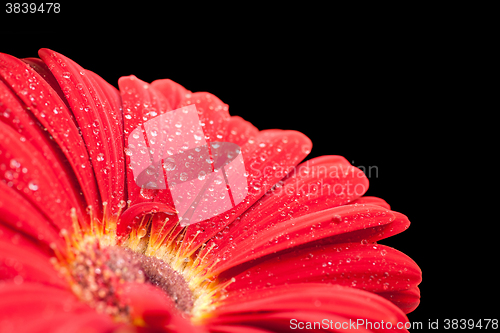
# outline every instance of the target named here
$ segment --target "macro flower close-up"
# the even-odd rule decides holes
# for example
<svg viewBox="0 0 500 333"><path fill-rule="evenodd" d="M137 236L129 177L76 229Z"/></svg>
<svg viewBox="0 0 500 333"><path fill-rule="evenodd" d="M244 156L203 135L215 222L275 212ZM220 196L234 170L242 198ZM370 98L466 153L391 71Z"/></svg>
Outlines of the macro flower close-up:
<svg viewBox="0 0 500 333"><path fill-rule="evenodd" d="M133 75L120 77L115 86L60 53L42 48L36 58L19 58L0 53L0 332L192 332L249 333L282 332L306 329L313 331L408 332L408 315L420 304L421 269L408 255L378 242L407 230L411 221L381 198L365 195L370 182L364 172L336 154L306 159L313 146L310 138L296 130L258 129L210 92L195 92L167 78L148 83Z"/></svg>

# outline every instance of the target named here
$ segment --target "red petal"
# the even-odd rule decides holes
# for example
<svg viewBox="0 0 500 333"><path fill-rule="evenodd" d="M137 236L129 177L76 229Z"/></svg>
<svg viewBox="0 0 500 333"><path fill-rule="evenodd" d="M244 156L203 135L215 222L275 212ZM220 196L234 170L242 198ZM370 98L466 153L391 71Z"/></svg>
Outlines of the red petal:
<svg viewBox="0 0 500 333"><path fill-rule="evenodd" d="M18 138L23 142L28 142L33 145L34 149L41 153L46 161L46 164L50 166L67 195L71 205L77 209L78 216L82 216L85 211L85 204L83 196L79 195L78 185L73 172L68 164L63 164L64 156L58 146L51 140L46 135L32 115L26 111L21 103L5 84L0 81L0 98L2 102L0 105L0 120L22 136Z"/></svg>
<svg viewBox="0 0 500 333"><path fill-rule="evenodd" d="M230 284L225 290L244 292L249 289L264 289L270 285L315 282L338 284L377 293L407 290L416 287L421 281L421 271L415 262L404 254L392 248L377 244L349 244L332 244L320 246L316 245L297 247L270 255L242 266L252 266L247 269L236 267L222 275L235 277L236 281ZM242 272L235 276L236 271Z"/></svg>
<svg viewBox="0 0 500 333"><path fill-rule="evenodd" d="M294 312L314 312L330 314L343 318L350 318L354 320L361 319L372 322L390 322L394 328L390 331L405 332L407 330L397 330L396 326L398 322L404 323L408 321L403 312L393 304L380 296L361 290L334 285L307 283L309 284L296 284L273 287L265 290L257 290L243 294L239 292L235 293L229 293L223 304L216 309L212 317L208 319L210 324L222 324L227 322L232 323L233 316L255 316L267 313ZM295 317L290 317L289 320Z"/></svg>
<svg viewBox="0 0 500 333"><path fill-rule="evenodd" d="M161 93L168 101L173 111L174 110L180 107L180 103L188 96L185 96L192 93L181 85L169 79L159 79L161 80L156 80L151 83L151 87L152 87L157 91Z"/></svg>
<svg viewBox="0 0 500 333"><path fill-rule="evenodd" d="M161 290L149 284L133 283L126 283L121 286L118 295L123 302L131 307L131 314L132 318L138 320L142 319L148 327L155 328L163 328L167 329L172 328L180 332L198 332L198 329L187 320L182 317L176 309L171 299Z"/></svg>
<svg viewBox="0 0 500 333"><path fill-rule="evenodd" d="M48 332L55 333L66 333L70 332L75 333L99 333L122 332L127 332L131 333L135 331L135 328L129 325L114 322L111 317L104 314L100 314L90 309L80 313L63 313L59 312L54 318L34 324L30 322L24 327L22 328L23 332L34 333L44 333Z"/></svg>
<svg viewBox="0 0 500 333"><path fill-rule="evenodd" d="M358 242L364 240L369 243L375 242L392 236L402 232L409 228L410 222L406 216L398 212L390 211L395 217L393 221L389 224L382 225L372 228L362 229L336 236L333 240L335 243L339 243ZM365 206L371 206L370 204Z"/></svg>
<svg viewBox="0 0 500 333"><path fill-rule="evenodd" d="M19 285L12 283L5 283L0 285L0 320L2 332L7 332L7 330L18 333L25 332L31 333L36 332L58 332L58 325L64 324L69 331L76 332L81 332L82 327L75 327L81 318L85 324L85 328L93 329L97 332L108 332L121 325L115 324L110 317L96 313L95 311L79 301L70 291L42 285L41 284L25 282ZM73 321L74 325L69 324Z"/></svg>
<svg viewBox="0 0 500 333"><path fill-rule="evenodd" d="M68 288L68 284L56 271L50 260L51 256L44 252L35 244L20 234L0 225L0 280L8 280L12 279L17 283L22 283L23 281L38 282L63 288Z"/></svg>
<svg viewBox="0 0 500 333"><path fill-rule="evenodd" d="M101 89L107 100L110 108L108 110L112 118L116 120L121 130L120 135L122 137L122 141L124 141L123 130L123 114L121 97L120 93L117 89L102 78L100 76L89 70L84 71L90 76Z"/></svg>
<svg viewBox="0 0 500 333"><path fill-rule="evenodd" d="M212 325L208 326L208 330L212 333L272 333L277 331L275 330L270 330L242 325L237 325L241 323L239 322L234 323L236 324L230 325ZM262 320L262 316L259 316L259 319Z"/></svg>
<svg viewBox="0 0 500 333"><path fill-rule="evenodd" d="M256 234L275 225L300 216L329 208L346 204L362 195L368 189L368 180L362 171L350 165L346 159L340 156L322 156L300 164L290 175L278 183L279 186L270 191L250 208L221 235L213 242L217 244L217 251L223 251L227 247L232 247L241 240L252 234Z"/></svg>
<svg viewBox="0 0 500 333"><path fill-rule="evenodd" d="M195 105L197 110L200 123L202 127L206 142L221 141L224 137L229 120L228 106L215 96L206 92L200 92L192 93L183 91L180 89L181 96L184 95L184 97L178 105L177 108L185 106ZM173 200L169 190L160 191L154 201L165 202L173 206ZM168 241L176 237L181 231L183 227L178 226L169 237ZM158 230L163 226L157 223L153 225L152 230ZM166 83L158 84L164 89ZM170 221L174 223L178 221Z"/></svg>
<svg viewBox="0 0 500 333"><path fill-rule="evenodd" d="M173 215L176 214L176 210L169 206L165 204L158 202L145 202L136 204L129 208L121 215L117 230L117 235L121 236L128 235L132 229L140 219L141 216L152 213L157 213L161 212Z"/></svg>
<svg viewBox="0 0 500 333"><path fill-rule="evenodd" d="M349 328L349 318L333 315L327 312L301 310L301 311L278 312L262 313L247 313L240 315L232 315L224 318L224 325L209 325L210 332L215 329L215 332L230 332L239 333L239 330L230 330L234 327L247 327L248 331L242 330L241 332L257 333L262 332L294 332L298 330L306 330L310 332L342 332L353 331L363 333L369 333L374 332L361 326L356 326ZM236 326L236 324L245 325L250 326ZM347 328L342 330L342 325ZM334 325L338 325L336 329ZM226 326L229 330L225 330ZM231 323L231 325L226 324Z"/></svg>
<svg viewBox="0 0 500 333"><path fill-rule="evenodd" d="M384 200L380 198L372 196L363 196L365 197L361 197L351 202L351 204L371 204L378 205L385 208L390 209L390 205Z"/></svg>
<svg viewBox="0 0 500 333"><path fill-rule="evenodd" d="M232 222L243 212L261 197L275 184L295 167L310 151L312 144L310 140L303 134L297 131L271 130L266 130L258 133L256 139L250 141L241 148L241 153L243 157L246 170L249 174L247 178L248 192L246 198L232 209L224 214L215 217L209 220L197 223L189 226L185 238L187 241L183 242L183 246L185 246L184 253L188 255L192 254L200 245L207 241ZM274 168L282 172L268 172Z"/></svg>
<svg viewBox="0 0 500 333"><path fill-rule="evenodd" d="M224 103L214 95L207 92L197 92L193 93L187 93L185 99L180 102L179 107L191 105L195 105L199 116L199 119L203 127L203 131L208 142L220 141L224 138L229 119L228 105Z"/></svg>
<svg viewBox="0 0 500 333"><path fill-rule="evenodd" d="M74 203L69 201L64 188L51 166L47 164L47 161L41 153L28 142L23 142L20 135L2 122L0 122L0 163L6 170L0 174L0 179L10 187L15 190L47 217L51 221L60 228L64 228L68 230L72 230L72 221L70 217L70 212Z"/></svg>
<svg viewBox="0 0 500 333"><path fill-rule="evenodd" d="M26 63L42 77L52 88L59 96L69 109L70 107L66 99L62 90L57 81L45 63L41 59L37 58L25 58L21 60Z"/></svg>
<svg viewBox="0 0 500 333"><path fill-rule="evenodd" d="M235 143L241 147L248 142L249 139L255 139L258 134L259 130L249 122L238 116L231 116L226 130L226 135L222 141L231 142Z"/></svg>
<svg viewBox="0 0 500 333"><path fill-rule="evenodd" d="M412 289L392 292L382 292L377 294L387 299L396 305L400 308L407 314L413 311L417 308L420 303L420 291L418 287L413 287Z"/></svg>
<svg viewBox="0 0 500 333"><path fill-rule="evenodd" d="M4 54L0 54L0 76L4 81L17 95L24 104L33 114L47 130L61 148L74 170L88 204L92 205L95 216L100 217L96 209L100 204L94 175L89 160L85 144L73 120L71 113L57 94L45 80L28 65L20 60L11 56ZM56 110L57 114L53 112Z"/></svg>
<svg viewBox="0 0 500 333"><path fill-rule="evenodd" d="M148 84L134 76L128 77L121 77L118 82L123 104L125 143L125 146L128 150L129 144L129 137L136 128L141 128L142 132L145 133L144 124L145 122L172 109L167 99ZM131 158L127 154L126 159L127 184L129 205L133 205L139 202L152 201L154 197L158 194L158 190L148 189L141 189L135 181L133 172L131 168ZM172 202L164 202L164 203L173 205Z"/></svg>
<svg viewBox="0 0 500 333"><path fill-rule="evenodd" d="M220 263L213 272L220 272L241 263L289 248L310 242L327 238L326 243L336 243L359 242L363 240L370 242L387 237L387 224L392 229L392 224L396 223L396 213L375 205L348 205L332 208L302 216L274 226L257 234L250 234L244 240L233 244L232 248L218 253L208 260L213 261L220 260ZM389 234L395 231L390 229Z"/></svg>
<svg viewBox="0 0 500 333"><path fill-rule="evenodd" d="M106 218L110 218L111 214L116 215L121 209L120 202L124 200L124 159L121 117L117 116L118 110L112 106L115 101L114 99L109 100L98 83L94 80L95 74L85 75L85 70L73 61L62 55L47 49L40 49L39 55L49 68L65 93L69 104L80 128L89 153L102 200L110 209L106 211Z"/></svg>
<svg viewBox="0 0 500 333"><path fill-rule="evenodd" d="M4 183L0 181L0 221L14 229L16 229L23 233L48 245L52 243L56 244L60 251L66 248L66 243L59 235L54 225L52 224L35 209L29 202L13 189L9 187Z"/></svg>

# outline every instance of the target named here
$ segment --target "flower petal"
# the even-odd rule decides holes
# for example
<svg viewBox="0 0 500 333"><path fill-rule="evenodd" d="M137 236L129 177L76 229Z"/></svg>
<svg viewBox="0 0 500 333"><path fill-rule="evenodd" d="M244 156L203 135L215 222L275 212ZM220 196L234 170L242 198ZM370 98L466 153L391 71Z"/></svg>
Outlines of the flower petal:
<svg viewBox="0 0 500 333"><path fill-rule="evenodd" d="M129 151L129 145L133 142L129 142L129 137L136 128L141 128L143 135L145 132L144 123L151 119L168 111L172 110L168 100L147 83L132 75L127 77L121 77L118 82L123 105L124 123L125 145L127 150L126 161L127 186L129 205L133 205L141 202L152 201L159 191L157 190L142 188L136 184L131 166L131 154L135 152ZM154 158L148 152L151 162ZM149 152L148 146L142 148ZM165 203L173 206L172 202L163 202Z"/></svg>
<svg viewBox="0 0 500 333"><path fill-rule="evenodd" d="M270 191L242 215L212 242L216 243L217 251L223 251L227 247L234 247L234 244L247 237L251 234L256 234L277 224L303 215L338 206L344 205L364 194L368 187L368 180L362 171L354 167L344 158L340 156L321 156L300 164L290 175L278 183L279 187L277 186Z"/></svg>
<svg viewBox="0 0 500 333"><path fill-rule="evenodd" d="M144 137L147 137L144 123L160 115L172 110L169 100L158 91L151 85L133 76L121 77L118 82L123 103L125 146L127 150L126 161L127 186L129 207L142 203L150 201L160 202L166 206L174 207L173 200L169 189L158 190L154 189L142 188L137 184L132 168L132 161L131 156L135 152L129 149L131 142L129 137L135 129L140 128ZM151 234L155 235L156 239L163 239L160 234L168 233L176 224L179 216L175 215L170 217L169 228L164 228L164 220L159 218L159 216L153 216L151 226ZM119 225L119 235L130 232L135 224L133 219L124 219L122 218ZM149 154L144 160L152 164L156 159L150 152L150 148L159 148L149 140L139 138L138 140L144 141L144 148ZM163 146L164 142L159 141L159 146ZM163 133L160 131L160 138L163 138ZM140 150L140 147L136 147L136 150ZM172 236L176 237L177 233Z"/></svg>
<svg viewBox="0 0 500 333"><path fill-rule="evenodd" d="M48 246L53 243L57 246L60 251L64 251L66 244L63 239L59 235L56 227L43 216L24 198L20 194L3 182L0 182L0 225L3 223L8 226L32 237L44 243Z"/></svg>
<svg viewBox="0 0 500 333"><path fill-rule="evenodd" d="M403 310L406 314L410 313L416 309L420 303L420 291L418 287L414 287L407 290L398 291L392 292L382 292L377 294L387 299L396 305Z"/></svg>
<svg viewBox="0 0 500 333"><path fill-rule="evenodd" d="M100 214L97 209L100 205L94 174L91 167L86 147L70 112L59 96L45 80L27 64L16 58L5 54L0 54L0 76L5 84L9 86L23 103L25 108L31 112L48 132L59 146L66 157L75 173L87 203L92 206L91 210L98 219Z"/></svg>
<svg viewBox="0 0 500 333"><path fill-rule="evenodd" d="M390 236L405 229L399 227L397 213L375 205L346 205L332 208L302 216L274 226L257 234L251 234L228 250L218 252L212 257L208 259L210 266L210 261L219 263L214 270L214 274L247 261L272 253L310 242L325 239L325 243L336 243L359 242L363 240L369 243Z"/></svg>
<svg viewBox="0 0 500 333"><path fill-rule="evenodd" d="M290 311L263 313L247 313L240 315L232 315L224 318L224 325L209 325L210 332L215 329L215 332L230 332L239 333L239 330L231 330L232 327L240 328L246 327L248 331L242 330L241 332L257 333L262 332L295 332L297 329L315 332L346 332L354 330L361 333L369 333L374 332L356 324L356 320L354 320L354 326L349 329L349 325L353 323L352 319L340 316L337 316L327 312L302 310L298 311ZM236 324L245 325L249 326L236 326Z"/></svg>
<svg viewBox="0 0 500 333"><path fill-rule="evenodd" d="M265 130L259 132L255 140L251 140L241 148L241 152L248 175L247 179L248 191L246 198L227 212L211 219L188 226L187 232L185 238L187 241L182 244L183 248L183 252L189 255L195 252L197 248L207 241L235 220L240 214L246 210L260 198L275 184L295 167L310 151L312 144L310 140L303 134L299 132L290 130ZM282 170L282 173L269 172L273 167Z"/></svg>
<svg viewBox="0 0 500 333"><path fill-rule="evenodd" d="M224 103L214 95L207 92L197 92L193 93L187 93L185 99L180 102L179 107L195 105L198 113L199 119L203 127L203 131L208 142L220 141L224 138L229 119L228 105Z"/></svg>
<svg viewBox="0 0 500 333"><path fill-rule="evenodd" d="M51 256L47 252L43 252L42 249L22 235L0 224L0 280L12 280L16 283L23 283L24 281L37 282L63 288L68 288L68 284L64 280L58 273L50 261Z"/></svg>
<svg viewBox="0 0 500 333"><path fill-rule="evenodd" d="M275 330L270 330L254 327L252 327L244 325L237 325L241 323L237 322L235 324L231 325L212 325L208 326L209 331L213 333L272 333L277 331ZM258 315L259 319L263 320L262 316Z"/></svg>
<svg viewBox="0 0 500 333"><path fill-rule="evenodd" d="M121 215L117 230L117 235L122 236L128 235L143 215L162 212L167 214L172 215L176 214L176 210L169 206L160 202L145 202L136 204L129 208Z"/></svg>
<svg viewBox="0 0 500 333"><path fill-rule="evenodd" d="M44 333L48 332L55 333L66 333L70 332L79 333L98 333L121 332L134 332L134 328L131 326L126 324L114 322L110 317L104 314L100 314L89 308L87 311L76 313L72 312L68 313L60 313L55 317L42 323L38 322L36 324L28 323L27 326L22 328L25 332L34 333Z"/></svg>
<svg viewBox="0 0 500 333"><path fill-rule="evenodd" d="M126 283L121 286L117 293L121 301L130 306L132 319L138 322L143 322L147 327L154 328L164 328L167 330L173 328L177 331L184 332L198 332L199 330L179 314L170 298L160 289L150 284L132 283Z"/></svg>
<svg viewBox="0 0 500 333"><path fill-rule="evenodd" d="M408 332L403 329L397 329L397 323L404 323L408 321L404 313L392 303L377 295L361 290L335 285L308 283L277 286L265 290L261 290L244 293L229 293L223 304L215 310L212 317L207 320L211 324L234 323L233 316L240 316L239 320L244 322L243 318L247 315L251 316L284 312L315 312L322 313L356 321L361 319L372 322L388 322L393 325L390 331L403 332Z"/></svg>
<svg viewBox="0 0 500 333"><path fill-rule="evenodd" d="M110 208L106 212L105 218L109 219L113 215L117 215L121 210L120 202L124 200L124 158L121 117L117 117L118 111L112 106L115 101L114 99L109 100L99 84L94 80L95 74L85 75L86 71L72 60L60 54L47 49L40 49L39 55L49 68L65 93L68 102L80 128L89 153L102 200Z"/></svg>
<svg viewBox="0 0 500 333"><path fill-rule="evenodd" d="M226 130L226 134L223 140L227 142L232 142L240 146L240 147L247 143L249 139L255 139L258 134L259 130L249 122L238 116L231 116L229 120L228 125Z"/></svg>
<svg viewBox="0 0 500 333"><path fill-rule="evenodd" d="M70 215L74 202L69 201L64 188L51 166L36 148L29 142L22 142L21 135L0 121L0 163L7 170L0 174L0 179L4 181L7 185L15 190L33 205L53 223L59 228L64 228L68 230L72 230L72 222Z"/></svg>
<svg viewBox="0 0 500 333"><path fill-rule="evenodd" d="M82 195L79 194L79 185L70 166L62 162L65 158L58 146L44 134L44 132L37 123L36 119L28 112L24 108L22 104L4 83L0 81L0 98L2 102L0 105L0 120L21 135L19 138L21 142L28 142L33 145L34 149L42 153L44 159L51 168L64 189L71 204L77 210L78 216L84 216L85 208L85 201Z"/></svg>
<svg viewBox="0 0 500 333"><path fill-rule="evenodd" d="M70 107L66 99L62 90L57 81L45 63L41 59L37 58L24 58L20 59L27 64L41 76L51 87L59 96L61 100L65 103L69 110Z"/></svg>
<svg viewBox="0 0 500 333"><path fill-rule="evenodd" d="M349 244L331 244L319 246L315 244L307 246L296 247L267 256L233 269L222 274L237 279L225 289L244 291L250 289L264 289L271 285L316 282L337 284L365 290L376 293L380 293L409 290L417 286L421 281L421 270L414 261L404 254L392 248L378 244ZM221 283L225 282L223 277ZM238 271L242 272L236 275Z"/></svg>
<svg viewBox="0 0 500 333"><path fill-rule="evenodd" d="M155 90L159 92L167 99L172 110L179 108L182 101L188 97L186 96L192 93L181 85L169 79L159 79L161 80L156 80L151 83L151 85Z"/></svg>
<svg viewBox="0 0 500 333"><path fill-rule="evenodd" d="M384 200L380 198L372 196L363 196L351 202L351 204L371 204L378 205L385 208L390 209L390 205Z"/></svg>
<svg viewBox="0 0 500 333"><path fill-rule="evenodd" d="M78 327L79 320L83 318L87 329L92 329L96 332L109 332L121 325L113 323L112 319L105 315L99 314L89 307L78 300L70 291L34 283L25 282L19 285L12 283L5 283L0 285L0 330L3 332L29 333L40 332L60 332L57 326L63 324L66 332L70 331L80 332L81 327ZM74 321L74 325L70 324Z"/></svg>

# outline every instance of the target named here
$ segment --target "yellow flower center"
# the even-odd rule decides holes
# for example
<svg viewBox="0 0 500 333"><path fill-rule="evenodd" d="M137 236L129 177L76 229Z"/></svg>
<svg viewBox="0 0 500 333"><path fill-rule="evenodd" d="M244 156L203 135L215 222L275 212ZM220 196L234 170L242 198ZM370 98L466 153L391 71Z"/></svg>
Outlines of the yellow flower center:
<svg viewBox="0 0 500 333"><path fill-rule="evenodd" d="M91 216L91 226L85 230L81 228L74 209L71 213L74 232L69 236L67 230L61 230L61 235L66 239L67 251L63 254L54 247L57 257L53 262L56 267L68 280L72 290L80 299L101 313L106 313L121 322L138 323L131 319L129 306L122 303L116 293L119 285L127 282L148 283L158 287L170 297L180 312L191 319L194 324L201 323L225 297L224 290L234 279L221 284L211 272L212 266L205 264L208 255L213 248L209 248L201 257L196 253L188 256L181 246L184 239L186 228L175 237L170 237L173 229L168 233L162 233L162 229L152 233L151 223L154 213L143 216L141 222L134 226L125 239L119 239L116 235L117 220L99 221Z"/></svg>

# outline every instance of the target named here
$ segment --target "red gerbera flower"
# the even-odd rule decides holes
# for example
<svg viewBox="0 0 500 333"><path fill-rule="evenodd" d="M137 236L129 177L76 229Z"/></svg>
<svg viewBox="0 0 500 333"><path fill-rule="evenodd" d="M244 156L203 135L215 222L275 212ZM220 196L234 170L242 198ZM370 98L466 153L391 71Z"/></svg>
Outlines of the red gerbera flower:
<svg viewBox="0 0 500 333"><path fill-rule="evenodd" d="M19 59L5 54L0 55L0 285L0 332L123 332L128 331L227 332L278 332L303 328L331 331L343 331L355 328L362 332L391 330L406 331L407 316L419 303L420 269L408 256L376 242L408 229L409 221L404 215L393 211L383 199L361 196L367 191L368 181L364 174L340 156L322 156L299 164L311 150L311 141L300 132L288 130L259 130L239 116L229 116L228 106L211 93L190 91L168 79L146 83L133 76L119 79L119 91L95 74L62 55L43 48L39 53L40 58ZM245 197L230 210L197 223L184 226L175 207L178 199L170 189L139 186L133 168L133 153L129 137L135 129L144 132L148 121L172 111L195 104L206 143L229 142L239 146L246 172L233 177L245 177ZM154 142L148 141L144 149L153 149Z"/></svg>

